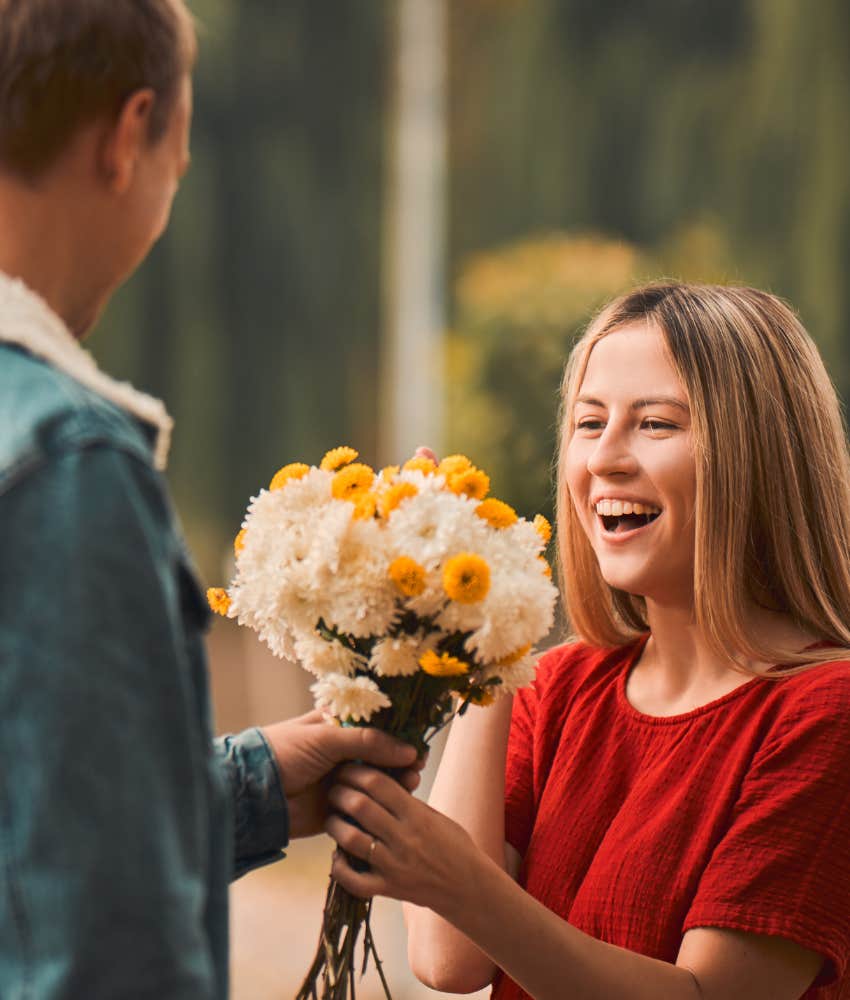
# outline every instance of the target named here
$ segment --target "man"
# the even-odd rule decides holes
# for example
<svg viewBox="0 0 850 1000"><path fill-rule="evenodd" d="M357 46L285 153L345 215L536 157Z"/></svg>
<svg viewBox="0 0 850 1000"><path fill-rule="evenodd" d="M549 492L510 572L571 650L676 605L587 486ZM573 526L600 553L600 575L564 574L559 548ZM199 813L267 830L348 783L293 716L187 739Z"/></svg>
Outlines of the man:
<svg viewBox="0 0 850 1000"><path fill-rule="evenodd" d="M183 0L0 0L0 756L0 998L111 1000L127 997L163 1000L220 1000L227 995L227 879L278 857L289 838L319 832L326 811L322 781L341 759L360 758L387 767L412 767L415 752L374 731L338 729L312 715L212 742L202 637L208 613L176 526L162 476L171 424L162 404L108 378L79 344L119 284L134 270L166 227L173 197L187 165L195 34Z"/></svg>

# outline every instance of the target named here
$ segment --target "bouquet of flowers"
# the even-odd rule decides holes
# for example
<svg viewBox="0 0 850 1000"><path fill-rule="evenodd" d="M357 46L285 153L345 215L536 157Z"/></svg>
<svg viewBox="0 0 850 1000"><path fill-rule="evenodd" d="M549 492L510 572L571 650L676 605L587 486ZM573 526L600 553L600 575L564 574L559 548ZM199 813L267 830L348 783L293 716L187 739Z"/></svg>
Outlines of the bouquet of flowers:
<svg viewBox="0 0 850 1000"><path fill-rule="evenodd" d="M229 588L207 593L212 609L254 629L276 655L299 662L317 677L312 689L318 709L340 725L372 725L408 742L424 753L434 735L470 704L484 705L531 682L534 675L533 645L551 629L556 593L545 554L552 530L541 515L529 523L507 504L488 495L489 477L459 454L437 463L421 456L376 474L350 447L328 451L318 468L295 462L282 468L251 503L236 541L236 574ZM331 879L317 953L297 1000L318 999L320 979L322 1000L345 1000L354 994L354 946L364 926L364 971L370 955L375 959L386 996L390 998L369 926L370 903L353 897Z"/></svg>

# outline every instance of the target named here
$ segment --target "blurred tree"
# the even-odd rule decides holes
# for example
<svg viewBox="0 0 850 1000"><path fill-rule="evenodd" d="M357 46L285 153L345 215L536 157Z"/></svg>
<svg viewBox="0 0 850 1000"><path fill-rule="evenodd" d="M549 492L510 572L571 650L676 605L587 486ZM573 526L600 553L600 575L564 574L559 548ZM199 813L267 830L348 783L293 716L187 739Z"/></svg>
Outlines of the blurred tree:
<svg viewBox="0 0 850 1000"><path fill-rule="evenodd" d="M634 282L642 264L637 251L627 244L590 235L576 236L553 234L535 241L521 242L487 254L473 256L461 272L457 285L457 324L448 342L449 430L450 451L466 452L489 471L494 491L528 517L538 511L552 517L553 495L550 472L556 445L559 389L564 362L576 333L599 305Z"/></svg>
<svg viewBox="0 0 850 1000"><path fill-rule="evenodd" d="M214 574L222 535L236 531L248 497L266 483L279 466L296 458L316 459L344 437L374 456L377 436L377 383L380 294L379 280L387 17L386 3L326 5L297 0L282 4L265 0L197 0L192 5L202 24L202 46L196 81L193 170L176 205L170 232L109 316L94 345L104 363L166 399L178 422L170 473L180 507L193 512L188 531L208 570Z"/></svg>
<svg viewBox="0 0 850 1000"><path fill-rule="evenodd" d="M675 233L709 219L730 252L724 276L770 287L796 304L823 348L842 391L850 390L850 345L845 331L850 305L845 275L850 254L850 149L845 138L850 108L850 8L841 0L821 0L816 9L797 0L606 0L538 0L534 3L493 4L483 0L460 0L453 7L453 147L455 151L452 256L456 268L471 253L553 227L609 232L651 247L666 247L667 268L675 274L679 262L669 254Z"/></svg>
<svg viewBox="0 0 850 1000"><path fill-rule="evenodd" d="M595 262L615 244L635 247L625 283L659 275L749 281L785 295L800 308L845 395L850 391L850 291L845 276L850 260L850 151L845 136L850 110L850 7L842 0L714 0L450 0L450 275L461 275L452 324L449 432L495 470L496 485L525 509L537 508L548 493L540 472L549 460L558 369L573 331L617 282L559 287L559 255L585 253ZM396 5L389 0L319 4L304 0L191 0L204 26L197 78L194 166L177 203L172 228L143 271L117 299L92 346L107 368L166 398L179 423L170 473L192 542L207 572L217 576L222 541L237 528L246 499L291 457L313 458L345 438L374 459L377 439L381 229L387 101ZM523 320L506 302L543 296ZM469 289L479 282L495 302L488 313ZM552 232L604 234L596 238L546 237ZM475 278L481 266L498 277Z"/></svg>

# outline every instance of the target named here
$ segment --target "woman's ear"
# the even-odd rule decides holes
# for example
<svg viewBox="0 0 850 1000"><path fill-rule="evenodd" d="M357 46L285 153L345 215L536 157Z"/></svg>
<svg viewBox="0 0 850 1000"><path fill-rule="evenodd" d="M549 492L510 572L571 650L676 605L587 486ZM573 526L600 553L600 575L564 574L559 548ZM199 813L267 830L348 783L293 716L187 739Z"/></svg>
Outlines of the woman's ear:
<svg viewBox="0 0 850 1000"><path fill-rule="evenodd" d="M105 132L100 150L99 167L112 192L119 195L126 193L132 184L139 159L149 146L149 125L156 98L154 91L149 87L134 92L127 98L117 118Z"/></svg>

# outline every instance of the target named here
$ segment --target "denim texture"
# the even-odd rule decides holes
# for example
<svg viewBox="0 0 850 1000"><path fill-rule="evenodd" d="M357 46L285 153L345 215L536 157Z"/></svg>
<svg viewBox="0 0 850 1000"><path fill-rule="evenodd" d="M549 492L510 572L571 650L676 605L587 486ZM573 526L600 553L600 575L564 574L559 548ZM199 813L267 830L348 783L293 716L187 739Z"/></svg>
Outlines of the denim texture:
<svg viewBox="0 0 850 1000"><path fill-rule="evenodd" d="M210 616L173 512L163 477L153 468L149 428L118 407L18 347L0 343L0 996L4 1000L224 1000L228 991L228 881L281 856L288 837L287 811L277 768L259 729L214 741L203 635Z"/></svg>

